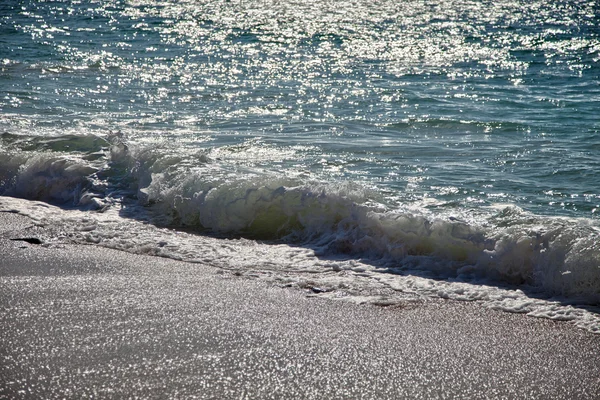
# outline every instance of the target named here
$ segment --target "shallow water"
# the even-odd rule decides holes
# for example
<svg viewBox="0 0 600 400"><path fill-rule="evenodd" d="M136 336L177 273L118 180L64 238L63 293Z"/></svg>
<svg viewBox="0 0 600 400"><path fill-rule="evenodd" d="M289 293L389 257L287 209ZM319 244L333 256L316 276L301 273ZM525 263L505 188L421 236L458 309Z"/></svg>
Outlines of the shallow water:
<svg viewBox="0 0 600 400"><path fill-rule="evenodd" d="M61 205L62 210L2 198L2 209L16 209L56 228L54 240L72 240L208 263L230 269L260 271L257 275L286 284L317 288L320 295L378 301L405 296L437 296L487 301L491 306L576 321L600 330L595 314L569 306L600 303L600 131L600 16L598 6L588 1L404 2L304 2L278 1L170 2L146 1L58 2L3 1L0 8L0 194Z"/></svg>

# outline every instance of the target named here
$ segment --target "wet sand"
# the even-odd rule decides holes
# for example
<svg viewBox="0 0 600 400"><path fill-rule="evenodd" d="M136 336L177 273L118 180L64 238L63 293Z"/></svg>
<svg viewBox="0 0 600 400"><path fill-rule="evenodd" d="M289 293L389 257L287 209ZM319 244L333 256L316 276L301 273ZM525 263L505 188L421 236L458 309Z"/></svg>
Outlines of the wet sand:
<svg viewBox="0 0 600 400"><path fill-rule="evenodd" d="M308 292L273 286L263 282L235 276L209 266L125 253L94 246L37 244L27 235L28 218L0 212L0 398L103 398L310 399L489 398L600 399L600 337L568 324L486 309L476 303L435 300L384 308L308 297Z"/></svg>

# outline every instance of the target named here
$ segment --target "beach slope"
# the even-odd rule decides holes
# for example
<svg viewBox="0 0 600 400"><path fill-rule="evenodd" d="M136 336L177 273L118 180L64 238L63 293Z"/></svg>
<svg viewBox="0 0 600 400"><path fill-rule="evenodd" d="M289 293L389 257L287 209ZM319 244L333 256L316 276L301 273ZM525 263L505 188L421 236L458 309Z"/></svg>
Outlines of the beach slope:
<svg viewBox="0 0 600 400"><path fill-rule="evenodd" d="M27 235L28 218L0 212L0 398L115 398L292 399L502 398L589 399L600 398L600 337L565 323L488 310L475 303L435 300L409 303L391 308L312 298L305 291L279 287L235 275L210 266L130 254L94 246L70 245L45 246Z"/></svg>

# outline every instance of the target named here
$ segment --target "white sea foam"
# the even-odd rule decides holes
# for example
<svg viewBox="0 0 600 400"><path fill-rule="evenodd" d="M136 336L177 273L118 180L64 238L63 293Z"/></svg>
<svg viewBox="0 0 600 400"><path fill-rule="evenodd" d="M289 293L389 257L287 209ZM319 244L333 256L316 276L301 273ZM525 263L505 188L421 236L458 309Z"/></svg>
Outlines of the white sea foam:
<svg viewBox="0 0 600 400"><path fill-rule="evenodd" d="M143 221L140 215L134 220L120 217L114 208L103 213L61 209L47 204L2 196L0 200L0 211L17 211L32 217L38 227L32 230L47 246L60 247L61 243L90 243L131 252L204 263L251 278L266 280L278 285L295 287L309 291L311 295L359 303L371 303L381 305L404 305L434 297L463 301L479 301L483 305L494 309L571 322L592 332L600 332L600 314L577 305L586 303L580 295L579 300L566 297L551 298L541 289L532 285L510 286L504 287L484 277L469 279L465 277L441 278L431 271L442 271L453 263L433 256L407 256L402 260L364 258L360 254L346 255L331 253L327 245L270 244L242 238L217 238L157 227Z"/></svg>
<svg viewBox="0 0 600 400"><path fill-rule="evenodd" d="M159 158L151 163L137 162L137 173L144 177L139 180L145 201L153 204L163 223L200 227L222 234L244 235L251 238L283 239L312 246L324 255L341 254L384 260L395 267L426 270L444 277L480 277L506 283L534 285L551 294L579 297L593 303L600 301L600 236L597 224L592 220L536 216L510 206L500 211L490 210L486 218L466 220L468 216L437 213L411 208L389 210L369 203L368 192L347 184L326 185L295 180L272 174L236 170L237 174L223 164L213 163L203 157L202 167L169 171L178 161Z"/></svg>
<svg viewBox="0 0 600 400"><path fill-rule="evenodd" d="M79 203L79 197L81 193L90 183L89 176L98 171L93 167L77 160L66 159L55 155L43 153L31 154L19 154L7 159L6 154L3 158L7 162L3 163L4 175L12 169L13 175L4 179L6 188L4 194L31 199L37 199L62 203Z"/></svg>
<svg viewBox="0 0 600 400"><path fill-rule="evenodd" d="M433 211L415 204L392 208L377 202L376 192L356 184L330 181L326 183L256 168L227 158L222 150L216 159L205 149L192 154L179 154L157 147L135 146L109 136L101 149L93 148L85 152L0 152L4 195L65 204L79 208L68 211L5 198L1 202L2 210L14 209L32 217L47 228L45 240L93 243L123 250L205 263L284 284L312 289L317 295L387 304L408 299L433 297L483 302L493 308L551 318L570 320L593 331L600 329L600 324L590 312L572 306L600 303L600 228L593 220L537 216L513 206L473 210ZM181 229L220 235L215 237L184 233ZM89 153L99 151L105 156L89 158ZM277 241L266 244L255 239ZM103 212L83 211L92 208Z"/></svg>

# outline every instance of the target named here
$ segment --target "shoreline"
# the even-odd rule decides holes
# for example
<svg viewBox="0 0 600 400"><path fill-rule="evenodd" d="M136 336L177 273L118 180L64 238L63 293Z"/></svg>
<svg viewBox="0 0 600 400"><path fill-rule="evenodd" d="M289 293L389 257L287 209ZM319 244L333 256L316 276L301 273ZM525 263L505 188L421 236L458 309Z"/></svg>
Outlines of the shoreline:
<svg viewBox="0 0 600 400"><path fill-rule="evenodd" d="M277 287L264 282L236 276L210 266L122 252L94 246L74 245L45 246L9 238L27 226L27 217L0 212L0 280L2 284L0 330L2 361L0 372L0 398L79 398L86 396L106 398L140 397L147 398L534 398L594 399L600 396L600 358L600 337L567 323L486 309L475 303L435 300L390 307L381 307L308 297L304 291Z"/></svg>

